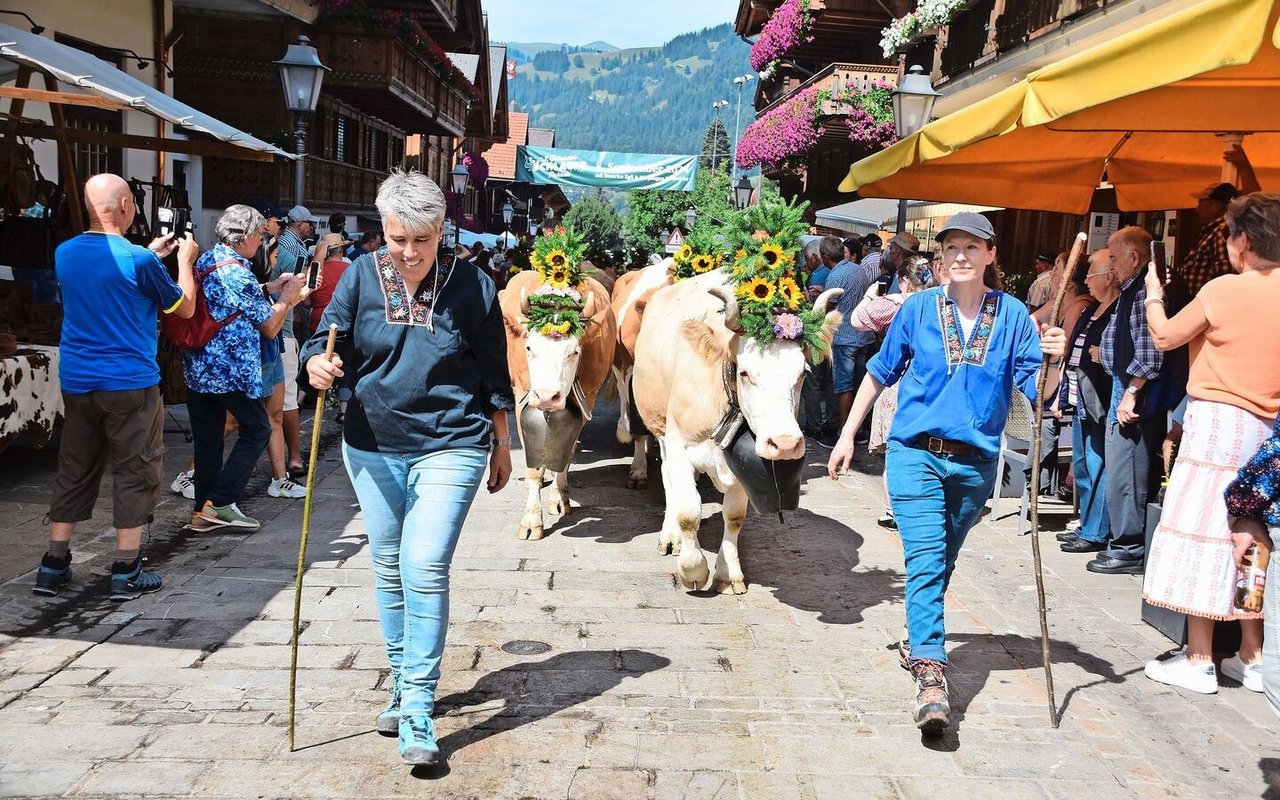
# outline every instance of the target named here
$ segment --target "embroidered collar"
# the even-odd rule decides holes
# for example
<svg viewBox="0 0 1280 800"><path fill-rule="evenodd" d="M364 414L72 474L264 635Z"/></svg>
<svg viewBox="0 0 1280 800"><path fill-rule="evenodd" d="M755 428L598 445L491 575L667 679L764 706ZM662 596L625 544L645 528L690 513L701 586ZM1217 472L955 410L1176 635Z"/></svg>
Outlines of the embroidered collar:
<svg viewBox="0 0 1280 800"><path fill-rule="evenodd" d="M957 305L943 292L937 296L938 315L943 336L949 374L952 368L966 363L981 367L985 362L991 340L999 304L1000 292L988 292L983 300L968 341L964 341Z"/></svg>
<svg viewBox="0 0 1280 800"><path fill-rule="evenodd" d="M384 247L375 254L375 267L384 297L386 321L391 324L432 327L432 318L438 297L443 291L453 271L453 263L446 264L438 260L429 274L420 285L416 296L410 296L402 274L394 265L388 252Z"/></svg>

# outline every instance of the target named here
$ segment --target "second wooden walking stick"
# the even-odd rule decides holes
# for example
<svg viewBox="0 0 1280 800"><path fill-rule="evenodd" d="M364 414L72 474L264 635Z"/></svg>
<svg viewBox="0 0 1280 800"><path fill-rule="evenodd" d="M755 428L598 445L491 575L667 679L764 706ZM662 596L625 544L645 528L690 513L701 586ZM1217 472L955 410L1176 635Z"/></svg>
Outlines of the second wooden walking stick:
<svg viewBox="0 0 1280 800"><path fill-rule="evenodd" d="M1049 368L1042 368L1038 377L1030 459L1030 526L1042 643L1042 657L1045 674L1047 697L1049 704L1051 726L1056 729L1059 723L1051 666L1051 657L1038 522L1040 478L1040 464L1042 449L1045 391ZM1058 326L1066 288L1076 270L1087 241L1087 235L1082 231L1076 237L1052 304L1048 324L1050 328Z"/></svg>
<svg viewBox="0 0 1280 800"><path fill-rule="evenodd" d="M295 746L296 680L301 601L305 560L309 531L322 419L325 405L326 389L320 389L317 396L308 467L301 532L296 569L290 664L289 695L290 708L289 715L288 742L289 750L293 753ZM330 324L325 353L326 360L332 360L338 328L336 324Z"/></svg>

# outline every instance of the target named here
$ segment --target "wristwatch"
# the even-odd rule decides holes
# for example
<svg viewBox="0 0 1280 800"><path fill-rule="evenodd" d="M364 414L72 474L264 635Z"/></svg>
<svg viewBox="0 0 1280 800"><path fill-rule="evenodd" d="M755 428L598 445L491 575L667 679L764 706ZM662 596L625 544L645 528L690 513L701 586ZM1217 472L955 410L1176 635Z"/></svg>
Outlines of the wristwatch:
<svg viewBox="0 0 1280 800"><path fill-rule="evenodd" d="M1126 394L1133 395L1137 395L1140 391L1139 387L1133 385L1129 385L1124 390Z"/></svg>

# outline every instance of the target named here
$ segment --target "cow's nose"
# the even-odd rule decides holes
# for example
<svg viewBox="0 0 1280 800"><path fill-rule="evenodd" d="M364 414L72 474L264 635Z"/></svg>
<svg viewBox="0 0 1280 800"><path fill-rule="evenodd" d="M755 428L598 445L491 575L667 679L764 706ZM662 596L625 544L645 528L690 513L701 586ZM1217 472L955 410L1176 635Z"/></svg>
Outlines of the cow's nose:
<svg viewBox="0 0 1280 800"><path fill-rule="evenodd" d="M801 457L804 453L804 437L789 435L774 435L766 438L765 443L768 458L780 460L789 460Z"/></svg>
<svg viewBox="0 0 1280 800"><path fill-rule="evenodd" d="M531 399L536 407L540 409L554 409L559 407L563 401L563 393L558 390L551 391L545 390L541 391L533 390Z"/></svg>

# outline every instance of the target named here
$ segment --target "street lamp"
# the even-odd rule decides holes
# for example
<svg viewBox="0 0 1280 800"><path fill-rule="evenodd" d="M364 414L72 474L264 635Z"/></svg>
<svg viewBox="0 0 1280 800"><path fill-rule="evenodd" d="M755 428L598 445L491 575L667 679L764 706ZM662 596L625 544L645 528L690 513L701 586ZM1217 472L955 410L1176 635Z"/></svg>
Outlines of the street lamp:
<svg viewBox="0 0 1280 800"><path fill-rule="evenodd" d="M742 90L747 83L754 79L754 74L747 74L733 78L733 82L738 86L738 93L734 137L731 155L732 160L731 167L731 185L737 176L736 153L740 129Z"/></svg>
<svg viewBox="0 0 1280 800"><path fill-rule="evenodd" d="M528 221L529 237L536 237L539 228L539 224L535 218L531 216Z"/></svg>
<svg viewBox="0 0 1280 800"><path fill-rule="evenodd" d="M460 159L449 174L451 188L455 196L454 223L454 233L453 244L455 245L460 242L460 221L462 200L468 185L469 177L469 172Z"/></svg>
<svg viewBox="0 0 1280 800"><path fill-rule="evenodd" d="M289 45L283 58L275 62L279 71L288 110L293 114L295 126L295 151L298 157L295 166L295 204L303 204L304 166L304 157L306 153L306 133L309 115L315 111L320 95L324 74L330 70L320 62L317 50L311 46L309 38L304 35L299 37L297 43Z"/></svg>
<svg viewBox="0 0 1280 800"><path fill-rule="evenodd" d="M919 65L910 68L907 74L903 76L892 95L892 100L896 132L899 139L905 139L920 130L929 121L934 104L940 93L935 90ZM897 232L905 232L907 203L905 198L899 200L897 220Z"/></svg>
<svg viewBox="0 0 1280 800"><path fill-rule="evenodd" d="M720 123L720 114L723 109L728 107L729 101L721 99L713 102L712 104L717 124L717 128L722 127L722 123ZM718 148L718 136L713 136L712 168L713 172L717 170L718 166L719 153Z"/></svg>
<svg viewBox="0 0 1280 800"><path fill-rule="evenodd" d="M514 208L509 200L501 207L501 212L504 224L504 229L509 229L514 215Z"/></svg>
<svg viewBox="0 0 1280 800"><path fill-rule="evenodd" d="M750 203L751 194L753 190L750 180L747 176L743 175L734 187L735 200L737 208L741 210L745 209Z"/></svg>
<svg viewBox="0 0 1280 800"><path fill-rule="evenodd" d="M553 220L555 212L549 205L544 208L544 217L545 227L550 227Z"/></svg>
<svg viewBox="0 0 1280 800"><path fill-rule="evenodd" d="M697 212L692 206L687 209L685 215L686 231L692 231L697 219Z"/></svg>

